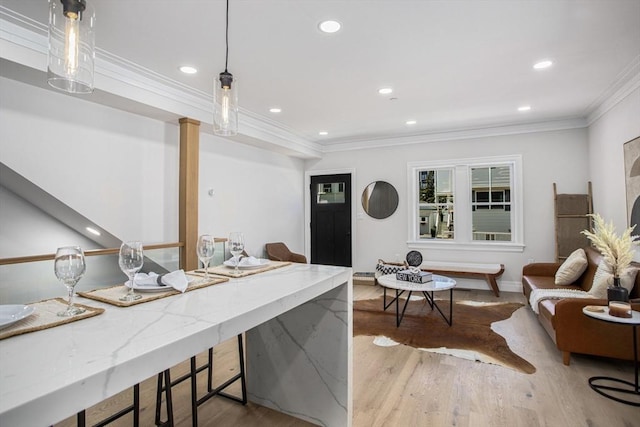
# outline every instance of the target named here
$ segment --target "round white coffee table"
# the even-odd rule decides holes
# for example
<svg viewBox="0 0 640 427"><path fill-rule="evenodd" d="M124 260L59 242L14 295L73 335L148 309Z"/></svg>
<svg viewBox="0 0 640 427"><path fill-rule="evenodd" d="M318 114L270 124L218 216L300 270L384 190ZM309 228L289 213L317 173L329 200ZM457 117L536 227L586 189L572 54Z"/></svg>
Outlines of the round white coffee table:
<svg viewBox="0 0 640 427"><path fill-rule="evenodd" d="M583 313L588 316L600 320L618 324L627 325L632 326L633 342L633 347L635 371L635 384L625 380L604 376L595 376L588 379L591 388L600 394L612 400L634 406L640 406L640 399L634 401L626 400L616 396L607 393L607 391L629 394L633 396L640 397L639 372L637 333L637 326L640 325L640 312L636 311L632 311L632 318L626 318L610 316L608 307L604 307L602 312L589 311L584 306ZM623 388L602 384L596 382L613 382L622 384L628 387Z"/></svg>
<svg viewBox="0 0 640 427"><path fill-rule="evenodd" d="M390 306L395 302L396 310L396 321L397 327L399 327L407 307L407 305L413 292L422 292L433 311L435 307L450 327L452 324L453 290L456 285L456 281L448 277L433 274L432 281L424 283L414 283L405 281L397 280L395 274L382 275L377 279L378 283L383 287L384 291L383 307L385 311ZM437 304L433 296L434 292L449 290L449 316L448 319ZM406 292L409 292L401 314L399 311L399 297ZM387 288L395 290L395 297L387 305L386 298L386 292Z"/></svg>

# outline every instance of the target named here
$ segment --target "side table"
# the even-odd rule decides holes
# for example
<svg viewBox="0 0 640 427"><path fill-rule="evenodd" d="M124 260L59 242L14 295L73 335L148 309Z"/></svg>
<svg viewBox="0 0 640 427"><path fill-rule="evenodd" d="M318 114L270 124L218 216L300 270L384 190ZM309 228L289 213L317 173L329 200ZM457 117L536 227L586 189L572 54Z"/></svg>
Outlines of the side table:
<svg viewBox="0 0 640 427"><path fill-rule="evenodd" d="M637 328L640 323L640 312L632 311L632 318L622 318L609 315L609 308L604 306L602 311L591 311L584 307L582 312L588 316L603 321L631 326L633 338L634 366L635 366L635 383L620 379L604 376L596 376L589 378L589 384L591 388L600 394L610 399L633 406L640 406L639 366L638 357ZM637 397L637 399L633 401L620 398L609 393L610 392L615 392L627 394ZM625 387L618 387L602 384L599 382L610 382L622 384Z"/></svg>

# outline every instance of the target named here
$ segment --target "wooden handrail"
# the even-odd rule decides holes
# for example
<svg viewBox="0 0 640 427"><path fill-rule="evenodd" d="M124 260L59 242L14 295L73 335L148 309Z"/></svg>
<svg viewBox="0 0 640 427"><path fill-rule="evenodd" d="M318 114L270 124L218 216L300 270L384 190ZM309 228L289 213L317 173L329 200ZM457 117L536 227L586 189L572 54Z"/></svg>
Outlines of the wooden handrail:
<svg viewBox="0 0 640 427"><path fill-rule="evenodd" d="M5 265L32 262L51 260L55 259L55 254L42 254L44 255L22 256L24 257L4 258L0 259L0 265ZM170 248L180 248L184 247L184 242L177 242L175 243L167 243L150 245L146 245L142 248L145 250L152 250ZM108 248L104 249L97 249L84 251L85 256L91 256L115 254L119 254L119 248Z"/></svg>

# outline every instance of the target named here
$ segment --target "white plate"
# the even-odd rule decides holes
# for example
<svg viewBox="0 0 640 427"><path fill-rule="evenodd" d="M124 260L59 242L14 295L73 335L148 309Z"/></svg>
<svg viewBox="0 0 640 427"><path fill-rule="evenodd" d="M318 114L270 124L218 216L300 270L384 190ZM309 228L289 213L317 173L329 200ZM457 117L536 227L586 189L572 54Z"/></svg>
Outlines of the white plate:
<svg viewBox="0 0 640 427"><path fill-rule="evenodd" d="M8 326L18 321L23 319L32 314L35 310L35 308L30 306L24 305L0 305L0 329Z"/></svg>
<svg viewBox="0 0 640 427"><path fill-rule="evenodd" d="M174 288L170 286L166 285L163 286L159 285L144 285L142 286L138 285L134 285L133 290L141 292L160 292L174 290ZM187 275L187 279L189 283L196 279L195 278ZM126 287L130 288L132 283L128 280L125 284Z"/></svg>
<svg viewBox="0 0 640 427"><path fill-rule="evenodd" d="M253 265L243 265L241 260L239 267L238 265L239 270L240 269L254 269L263 267L267 265L271 262L267 259L259 259L259 264ZM231 259L223 262L224 265L230 268L235 268L235 262Z"/></svg>

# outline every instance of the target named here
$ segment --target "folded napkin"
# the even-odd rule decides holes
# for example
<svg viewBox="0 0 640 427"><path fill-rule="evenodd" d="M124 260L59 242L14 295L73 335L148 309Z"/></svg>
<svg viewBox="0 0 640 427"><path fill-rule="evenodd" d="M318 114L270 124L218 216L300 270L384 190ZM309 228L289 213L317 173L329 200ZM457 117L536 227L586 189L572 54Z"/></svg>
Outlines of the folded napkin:
<svg viewBox="0 0 640 427"><path fill-rule="evenodd" d="M252 256L245 257L247 256L241 258L238 264L240 266L257 266L261 265L261 260ZM235 259L231 257L230 262L233 265L235 265Z"/></svg>
<svg viewBox="0 0 640 427"><path fill-rule="evenodd" d="M188 279L186 275L182 269L165 274L159 276L156 272L144 273L136 273L134 280L135 287L145 288L143 287L151 287L164 286L171 287L183 293L187 289Z"/></svg>

